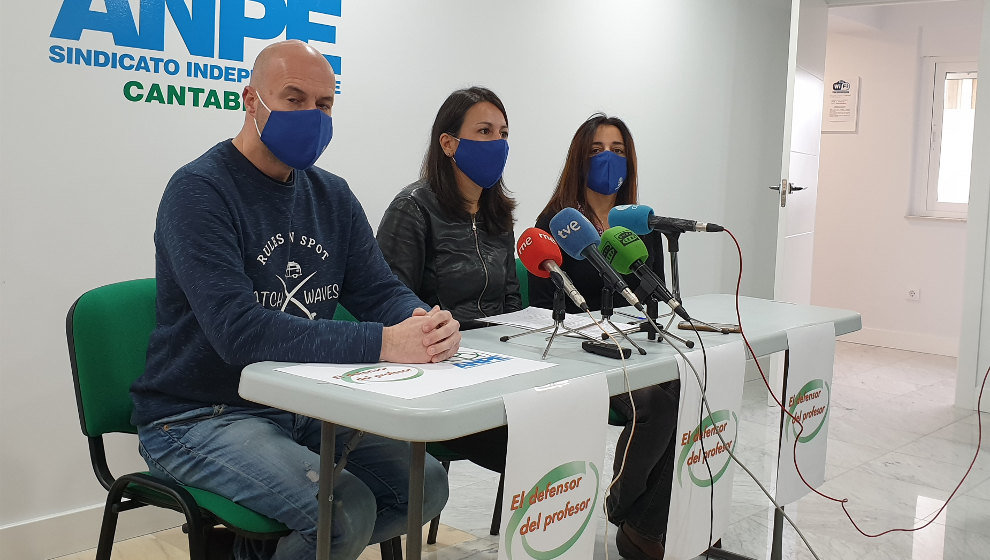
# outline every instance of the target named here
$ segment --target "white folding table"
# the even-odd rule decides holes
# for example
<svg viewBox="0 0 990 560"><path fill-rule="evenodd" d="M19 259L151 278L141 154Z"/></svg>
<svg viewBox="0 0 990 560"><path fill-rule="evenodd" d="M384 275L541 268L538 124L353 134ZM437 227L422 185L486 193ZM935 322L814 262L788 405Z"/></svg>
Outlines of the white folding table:
<svg viewBox="0 0 990 560"><path fill-rule="evenodd" d="M413 399L391 397L276 371L293 363L261 362L249 365L242 372L238 393L248 400L322 420L318 539L318 558L329 558L334 438L335 424L411 443L410 499L407 540L407 557L411 560L421 559L423 482L426 442L452 439L507 424L502 395L601 372L606 375L610 394L615 395L626 390L620 361L584 352L577 339L557 337L546 359L557 366ZM743 326L757 358L787 349L787 329L833 321L837 336L861 329L861 316L853 311L776 302L743 296L740 301ZM646 356L634 353L626 361L630 386L634 389L677 379L676 351L667 344L648 342L644 333L635 336L648 352ZM499 336L518 333L518 329L503 326L464 331L461 346L539 361L545 346L545 335L535 334L500 343ZM736 323L734 295L712 294L685 298L684 307L696 318L711 323ZM738 334L701 333L707 349L739 339ZM691 331L677 331L682 335Z"/></svg>

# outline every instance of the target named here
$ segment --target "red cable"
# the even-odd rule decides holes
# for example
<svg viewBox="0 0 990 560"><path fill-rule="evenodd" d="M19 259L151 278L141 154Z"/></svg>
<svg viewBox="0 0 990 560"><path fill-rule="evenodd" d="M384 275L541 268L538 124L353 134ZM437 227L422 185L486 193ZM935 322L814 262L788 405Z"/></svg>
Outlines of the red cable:
<svg viewBox="0 0 990 560"><path fill-rule="evenodd" d="M811 491L828 500L840 503L846 516L857 531L866 537L873 538L893 532L912 532L925 528L935 521L942 513L970 473L978 457L982 443L982 425L981 408L983 392L990 374L990 366L984 377L978 398L977 405L978 440L974 456L966 472L958 484L935 515L926 523L918 527L908 529L894 528L875 534L869 534L863 531L856 523L847 509L848 498L835 498L819 491L808 483L801 472L797 462L797 443L805 428L799 419L789 412L770 386L769 382L758 361L754 359L767 390L776 403L791 420L798 425L800 429L794 440L794 462L796 470L801 480ZM739 271L735 294L736 313L741 335L751 355L755 357L755 353L747 338L743 329L739 304L743 259L740 244L730 230L723 230L730 236L736 245L739 256Z"/></svg>

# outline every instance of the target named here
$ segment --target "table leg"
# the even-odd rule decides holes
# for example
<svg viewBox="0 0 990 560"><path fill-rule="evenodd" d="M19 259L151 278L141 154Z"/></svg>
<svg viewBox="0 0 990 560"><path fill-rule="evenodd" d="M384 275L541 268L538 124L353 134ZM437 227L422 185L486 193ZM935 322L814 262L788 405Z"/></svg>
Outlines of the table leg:
<svg viewBox="0 0 990 560"><path fill-rule="evenodd" d="M335 445L335 424L324 421L321 427L320 472L318 496L317 556L317 560L329 560L330 556L334 467Z"/></svg>
<svg viewBox="0 0 990 560"><path fill-rule="evenodd" d="M424 488L424 477L426 444L422 442L411 442L411 454L409 486L408 526L407 533L407 549L406 554L408 560L420 560L422 549L422 539Z"/></svg>
<svg viewBox="0 0 990 560"><path fill-rule="evenodd" d="M770 560L781 560L782 556L782 538L784 518L780 510L775 509L774 512L771 547ZM789 367L789 350L785 350L781 389L780 393L781 399L786 399ZM783 441L783 433L786 415L781 409L779 430L778 449L778 463L780 455L780 446Z"/></svg>
<svg viewBox="0 0 990 560"><path fill-rule="evenodd" d="M774 516L771 551L770 558L772 560L782 560L782 536L784 521L781 511L774 509Z"/></svg>

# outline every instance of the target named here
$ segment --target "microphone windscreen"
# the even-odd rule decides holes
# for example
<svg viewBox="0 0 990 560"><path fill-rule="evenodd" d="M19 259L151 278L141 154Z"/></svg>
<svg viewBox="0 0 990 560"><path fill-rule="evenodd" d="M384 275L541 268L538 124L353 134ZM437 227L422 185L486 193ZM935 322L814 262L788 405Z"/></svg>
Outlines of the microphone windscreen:
<svg viewBox="0 0 990 560"><path fill-rule="evenodd" d="M622 274L629 274L634 263L638 261L645 262L649 255L647 247L639 237L634 232L627 228L619 226L608 228L602 235L599 251L616 271Z"/></svg>
<svg viewBox="0 0 990 560"><path fill-rule="evenodd" d="M596 229L586 217L574 208L564 208L553 217L550 222L551 232L562 250L577 261L585 258L581 252L589 246L597 247L601 238Z"/></svg>
<svg viewBox="0 0 990 560"><path fill-rule="evenodd" d="M608 218L610 226L621 226L626 228L639 235L645 235L650 233L653 229L650 224L650 220L654 215L652 208L645 205L620 205L612 208L609 212Z"/></svg>
<svg viewBox="0 0 990 560"><path fill-rule="evenodd" d="M539 278L548 278L550 274L549 270L542 268L541 264L548 260L555 262L559 267L562 263L562 255L559 247L550 234L538 228L532 227L522 233L517 244L517 251L520 260L528 271Z"/></svg>

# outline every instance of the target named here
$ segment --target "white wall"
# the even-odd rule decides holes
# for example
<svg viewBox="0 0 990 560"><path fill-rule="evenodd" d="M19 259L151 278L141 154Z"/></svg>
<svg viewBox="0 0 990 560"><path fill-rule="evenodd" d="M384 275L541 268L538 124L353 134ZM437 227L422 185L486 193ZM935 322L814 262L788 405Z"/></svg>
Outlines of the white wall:
<svg viewBox="0 0 990 560"><path fill-rule="evenodd" d="M349 180L375 227L393 194L417 176L430 124L442 100L453 88L482 83L500 94L509 112L511 153L505 178L519 201L517 228L530 226L550 194L573 130L598 109L623 117L633 130L640 157L642 200L663 214L716 221L733 229L747 254L745 294L771 295L776 209L765 187L778 180L784 91L789 0L709 0L607 3L590 1L468 3L457 1L344 1L342 17L325 20L338 26L337 45L322 45L343 58L342 93L335 104L335 139L319 163ZM0 22L0 166L3 174L0 231L0 422L4 427L0 457L0 551L13 558L44 558L95 546L103 493L90 471L85 442L79 431L64 338L64 313L82 291L117 280L153 276L153 222L161 192L172 171L240 128L241 112L126 101L120 92L128 79L240 91L238 84L52 63L47 58L50 44L161 56L160 52L117 47L106 33L85 31L80 42L49 38L61 2L4 2ZM681 239L681 277L685 295L734 289L736 259L725 235L697 236ZM132 438L119 438L109 451L118 471L141 468ZM222 63L189 55L167 18L166 57ZM120 530L125 534L162 526L158 517ZM247 63L226 63L247 67L264 42L247 40Z"/></svg>
<svg viewBox="0 0 990 560"><path fill-rule="evenodd" d="M958 221L907 218L915 176L916 134L927 134L919 118L921 56L969 56L976 60L979 46L982 1L954 2L832 9L826 64L826 86L839 77L861 76L858 133L824 133L822 138L812 296L813 304L852 309L862 312L864 329L846 338L865 343L954 356L958 354L962 308L962 273L965 259L966 223ZM921 301L908 301L904 294L909 287L920 288ZM850 25L849 20L868 23L864 25Z"/></svg>

